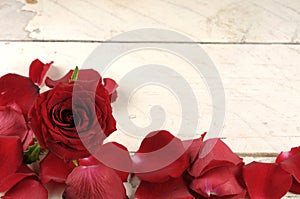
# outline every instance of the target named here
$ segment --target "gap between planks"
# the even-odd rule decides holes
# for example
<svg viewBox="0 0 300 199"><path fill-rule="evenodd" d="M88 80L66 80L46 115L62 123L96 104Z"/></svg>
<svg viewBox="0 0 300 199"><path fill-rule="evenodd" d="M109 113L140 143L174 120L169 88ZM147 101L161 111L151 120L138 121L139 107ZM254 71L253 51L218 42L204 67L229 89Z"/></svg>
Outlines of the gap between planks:
<svg viewBox="0 0 300 199"><path fill-rule="evenodd" d="M204 42L206 41L200 42L193 42L173 41L117 41L89 40L38 40L22 39L6 40L8 39L2 40L0 38L0 42L11 42L11 43L15 42L19 42L30 43L30 42L35 43L39 42L42 43L161 43L190 44L203 44L207 45L211 44L220 45L300 45L300 43L280 42Z"/></svg>

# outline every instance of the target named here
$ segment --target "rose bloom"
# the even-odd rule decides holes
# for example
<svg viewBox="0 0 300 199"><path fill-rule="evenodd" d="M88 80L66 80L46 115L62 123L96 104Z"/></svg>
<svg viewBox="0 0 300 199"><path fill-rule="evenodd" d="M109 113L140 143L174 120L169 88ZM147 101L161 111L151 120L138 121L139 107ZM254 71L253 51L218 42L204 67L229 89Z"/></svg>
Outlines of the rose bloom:
<svg viewBox="0 0 300 199"><path fill-rule="evenodd" d="M73 160L89 156L89 151L101 145L104 139L114 131L116 130L116 122L112 115L111 100L110 92L103 86L101 77L95 70L80 70L78 78L75 82L70 81L71 72L61 79L56 81L50 80L46 80L46 84L50 87L54 87L50 90L45 92L38 96L30 112L30 116L31 126L41 146L49 150L59 157L66 160Z"/></svg>

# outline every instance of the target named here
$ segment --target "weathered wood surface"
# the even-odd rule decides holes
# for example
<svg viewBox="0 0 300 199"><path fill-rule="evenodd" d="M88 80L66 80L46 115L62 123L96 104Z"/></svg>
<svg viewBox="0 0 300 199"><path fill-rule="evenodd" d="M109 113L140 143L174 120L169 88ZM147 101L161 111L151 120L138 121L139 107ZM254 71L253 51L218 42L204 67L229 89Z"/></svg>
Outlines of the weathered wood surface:
<svg viewBox="0 0 300 199"><path fill-rule="evenodd" d="M99 1L91 0L40 0L35 4L26 4L21 11L11 11L11 7L7 6L3 6L1 10L14 12L15 16L24 16L21 21L11 18L7 19L10 24L14 24L18 26L27 26L20 36L21 31L15 31L0 33L1 37L5 37L9 39L43 39L47 40L51 39L70 40L105 40L120 33L135 29L150 27L171 29L186 34L196 41L209 42L274 42L297 43L300 39L299 27L300 19L300 2L296 0L288 0L283 2L276 0L251 0L247 1L231 0L218 1L196 0L180 1L182 0L166 0L162 1L158 0L133 1L123 0L103 0ZM12 4L9 0L3 0L5 5ZM25 4L27 0L17 0ZM31 17L33 13L36 17Z"/></svg>
<svg viewBox="0 0 300 199"><path fill-rule="evenodd" d="M220 1L192 0L187 1L175 0L152 1L104 0L39 0L35 3L26 3L26 0L1 0L0 5L0 50L1 58L0 75L11 72L27 75L30 62L37 57L45 62L55 61L54 67L48 74L57 78L75 66L81 66L93 50L104 41L121 33L142 28L160 28L173 30L186 35L201 46L213 62L221 77L226 95L226 115L223 129L219 136L235 151L248 156L245 161L259 160L271 162L269 155L285 151L300 144L300 91L300 44L300 1L296 0L279 1L275 0L251 0L247 1L229 0ZM147 49L122 56L112 64L110 70L104 76L120 80L129 70L144 64L159 64L167 66L179 72L188 82L195 91L201 116L197 134L207 131L211 122L212 106L208 89L202 78L192 70L191 65L179 57L169 53ZM180 108L173 95L160 88L150 86L141 89L133 95L128 107L130 113L129 118L135 125L146 126L151 122L150 111L151 105L162 104L168 116L164 128L176 133L180 123ZM124 133L121 128L109 139L119 141L133 151L138 148L142 135ZM194 43L183 43L179 40L165 40L160 43L181 46L188 49ZM289 193L285 198L300 198ZM143 38L136 39L146 46L148 42L143 43ZM110 45L126 45L126 43L114 43Z"/></svg>

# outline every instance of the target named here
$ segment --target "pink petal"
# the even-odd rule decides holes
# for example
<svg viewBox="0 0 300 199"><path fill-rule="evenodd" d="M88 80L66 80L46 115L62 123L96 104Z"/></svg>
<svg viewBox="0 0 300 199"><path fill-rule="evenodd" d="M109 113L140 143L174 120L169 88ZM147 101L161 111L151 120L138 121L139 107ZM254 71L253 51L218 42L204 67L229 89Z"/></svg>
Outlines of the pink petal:
<svg viewBox="0 0 300 199"><path fill-rule="evenodd" d="M112 103L113 102L115 101L117 97L117 93L116 88L117 90L118 85L113 79L109 78L105 78L103 79L104 83L104 87L108 92L111 98Z"/></svg>
<svg viewBox="0 0 300 199"><path fill-rule="evenodd" d="M39 85L41 85L43 82L44 77L47 72L52 64L53 64L53 61L52 61L49 63L45 64L38 59L36 59L31 63L29 72L29 76L33 82Z"/></svg>
<svg viewBox="0 0 300 199"><path fill-rule="evenodd" d="M80 69L78 73L78 80L87 81L102 81L102 79L99 73L96 71L92 69ZM59 83L68 83L70 80L74 71L75 70L70 70L66 75L61 78L57 80L53 80L48 77L46 78L45 83L48 87L52 88Z"/></svg>
<svg viewBox="0 0 300 199"><path fill-rule="evenodd" d="M194 198L189 191L186 184L185 183L181 177L175 179L171 179L163 183L153 183L142 181L137 190L135 194L135 198L138 199L194 199Z"/></svg>
<svg viewBox="0 0 300 199"><path fill-rule="evenodd" d="M42 183L47 183L52 181L54 182L63 183L66 181L67 177L75 167L75 165L71 162L66 163L66 162L53 154L54 153L49 152L45 158L40 162L40 175Z"/></svg>
<svg viewBox="0 0 300 199"><path fill-rule="evenodd" d="M246 195L246 192L244 188L240 185L235 175L235 173L234 168L228 167L219 167L208 171L199 178L193 180L190 186L191 189L205 197L217 196L218 197L228 196L232 196L234 195L239 196L242 194Z"/></svg>
<svg viewBox="0 0 300 199"><path fill-rule="evenodd" d="M293 176L293 182L292 186L290 190L291 192L298 193L300 194L300 166L299 168L300 162L300 147L295 147L297 148L292 148L291 151L287 152L281 152L278 156L276 160L277 164L278 162L282 168Z"/></svg>
<svg viewBox="0 0 300 199"><path fill-rule="evenodd" d="M23 158L22 145L20 140L18 137L6 136L0 136L0 163L1 161L0 168L0 182L4 178L16 172L19 167L21 166Z"/></svg>
<svg viewBox="0 0 300 199"><path fill-rule="evenodd" d="M0 135L11 136L17 136L22 140L20 141L25 142L29 131L24 117L19 106L15 104L13 105L2 107L0 105ZM28 147L28 143L26 143L27 146L24 146L24 151Z"/></svg>
<svg viewBox="0 0 300 199"><path fill-rule="evenodd" d="M110 142L103 145L96 150L93 154L95 156L91 156L87 158L80 159L79 161L79 165L84 166L89 166L94 165L103 164L115 170L118 175L119 175L123 182L126 182L128 178L129 174L129 173L132 169L132 161L129 153L127 149L127 148L120 144L115 142Z"/></svg>
<svg viewBox="0 0 300 199"><path fill-rule="evenodd" d="M75 168L68 177L66 183L67 187L63 195L65 199L94 199L107 198L124 199L126 198L125 189L121 180L114 170L102 165L95 166L80 166Z"/></svg>
<svg viewBox="0 0 300 199"><path fill-rule="evenodd" d="M220 139L218 138L213 138L215 139L210 139L205 141L202 148L201 149L198 157L192 166L189 170L189 172L192 176L196 177L200 176L208 170L222 166L230 166L237 165L241 163L242 163L242 159L232 152L230 148Z"/></svg>
<svg viewBox="0 0 300 199"><path fill-rule="evenodd" d="M20 199L47 199L48 197L47 191L38 181L31 179L25 179L19 183L7 192L2 198L5 199L17 198Z"/></svg>
<svg viewBox="0 0 300 199"><path fill-rule="evenodd" d="M189 165L188 158L182 143L181 140L175 137L167 131L156 131L147 135L142 142L140 148L135 154L133 158L133 169L135 174L142 180L150 182L163 182L168 180L171 178L176 178L182 175Z"/></svg>
<svg viewBox="0 0 300 199"><path fill-rule="evenodd" d="M33 83L31 79L15 74L9 74L2 76L0 79L0 106L6 106L10 104L16 103L21 109L25 119L27 119L27 115L29 110L30 109L39 93L39 88Z"/></svg>
<svg viewBox="0 0 300 199"><path fill-rule="evenodd" d="M251 198L278 199L282 198L288 191L291 186L292 182L291 175L282 169L278 164L272 163L265 163L253 162L243 167L244 178L249 194Z"/></svg>

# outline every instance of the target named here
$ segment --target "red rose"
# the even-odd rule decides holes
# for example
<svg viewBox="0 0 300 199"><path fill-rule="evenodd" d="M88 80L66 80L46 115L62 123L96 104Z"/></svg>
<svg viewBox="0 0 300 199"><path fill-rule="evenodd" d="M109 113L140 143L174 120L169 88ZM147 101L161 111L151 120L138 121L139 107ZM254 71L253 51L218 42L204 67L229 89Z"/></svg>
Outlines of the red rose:
<svg viewBox="0 0 300 199"><path fill-rule="evenodd" d="M52 81L53 85L52 89L39 95L34 104L30 112L31 126L41 146L48 149L59 157L68 160L72 160L82 158L89 155L87 148L91 149L102 144L103 140L114 131L116 130L116 122L112 115L112 111L110 97L108 92L103 85L101 77L95 70L80 70L77 82L72 82L66 81L67 77L57 81Z"/></svg>

